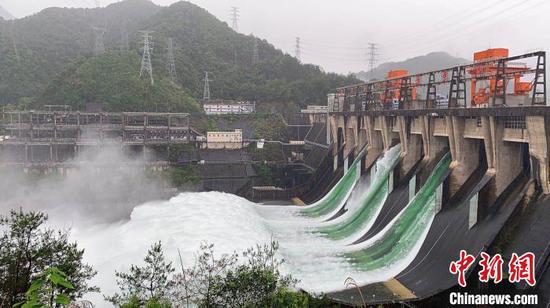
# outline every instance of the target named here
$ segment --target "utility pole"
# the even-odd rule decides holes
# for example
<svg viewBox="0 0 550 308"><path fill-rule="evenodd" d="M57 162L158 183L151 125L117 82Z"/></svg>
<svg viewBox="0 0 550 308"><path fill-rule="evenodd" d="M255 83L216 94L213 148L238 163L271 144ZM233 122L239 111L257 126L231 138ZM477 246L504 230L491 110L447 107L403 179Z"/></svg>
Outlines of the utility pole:
<svg viewBox="0 0 550 308"><path fill-rule="evenodd" d="M258 63L259 61L258 41L259 40L255 37L253 37L253 42L252 59L252 64L254 65Z"/></svg>
<svg viewBox="0 0 550 308"><path fill-rule="evenodd" d="M373 76L373 71L377 63L379 54L378 51L378 44L376 43L369 42L368 45L368 58L369 70L368 74L370 77L370 79L373 79L374 75Z"/></svg>
<svg viewBox="0 0 550 308"><path fill-rule="evenodd" d="M146 71L149 75L152 85L154 84L153 73L151 58L151 54L153 49L152 44L152 37L151 35L152 31L140 31L143 36L143 52L141 64L140 75L140 79Z"/></svg>
<svg viewBox="0 0 550 308"><path fill-rule="evenodd" d="M177 77L175 61L174 56L174 45L173 40L172 38L168 38L167 57L167 67L168 75L171 81L175 84L177 83Z"/></svg>
<svg viewBox="0 0 550 308"><path fill-rule="evenodd" d="M239 8L237 7L231 7L231 11L232 27L235 32L238 32L238 24L239 12Z"/></svg>
<svg viewBox="0 0 550 308"><path fill-rule="evenodd" d="M205 72L204 84L203 99L205 101L209 101L211 97L210 89L210 85L209 84L211 80L209 79L208 72Z"/></svg>
<svg viewBox="0 0 550 308"><path fill-rule="evenodd" d="M102 54L105 52L104 39L104 35L107 29L98 27L92 27L94 32L95 39L94 54L95 55L97 56Z"/></svg>
<svg viewBox="0 0 550 308"><path fill-rule="evenodd" d="M300 37L296 37L295 50L295 57L300 63L301 61L301 46Z"/></svg>

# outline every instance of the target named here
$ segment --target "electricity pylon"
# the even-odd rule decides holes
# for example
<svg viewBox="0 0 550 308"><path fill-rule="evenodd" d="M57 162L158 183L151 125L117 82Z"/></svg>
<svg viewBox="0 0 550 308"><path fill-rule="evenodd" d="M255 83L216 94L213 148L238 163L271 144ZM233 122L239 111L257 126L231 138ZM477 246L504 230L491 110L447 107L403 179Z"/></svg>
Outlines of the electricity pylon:
<svg viewBox="0 0 550 308"><path fill-rule="evenodd" d="M171 81L176 84L177 82L177 77L175 61L174 56L174 45L173 40L172 38L168 38L167 57L167 67L168 75Z"/></svg>
<svg viewBox="0 0 550 308"><path fill-rule="evenodd" d="M152 46L152 38L151 33L154 31L140 31L143 36L143 52L141 64L140 75L140 79L145 72L149 75L152 85L154 84L153 69L151 59L151 55L153 47Z"/></svg>

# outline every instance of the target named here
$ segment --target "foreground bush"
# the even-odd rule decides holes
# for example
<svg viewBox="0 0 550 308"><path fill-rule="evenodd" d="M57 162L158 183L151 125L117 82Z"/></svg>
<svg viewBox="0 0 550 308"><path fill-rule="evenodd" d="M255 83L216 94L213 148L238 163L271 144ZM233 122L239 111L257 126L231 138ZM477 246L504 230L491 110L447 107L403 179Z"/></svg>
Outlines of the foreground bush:
<svg viewBox="0 0 550 308"><path fill-rule="evenodd" d="M38 212L26 212L19 211L11 211L9 215L0 216L0 228L2 232L0 238L0 307L11 307L17 303L26 302L27 298L26 294L34 280L42 276L55 278L63 273L72 288L66 290L64 294L72 301L81 297L88 292L100 290L98 288L88 285L88 281L96 274L92 267L83 262L84 250L78 249L77 244L68 242L68 231L58 231L43 227L48 218L45 214Z"/></svg>
<svg viewBox="0 0 550 308"><path fill-rule="evenodd" d="M284 262L275 256L279 245L275 242L265 245L261 245L248 249L240 254L235 253L228 255L214 256L214 245L202 243L194 265L186 268L181 263L181 271L175 275L172 264L164 259L161 243L154 244L149 250L145 259L145 266L141 267L132 265L128 273L115 273L118 278L117 284L122 292L106 298L119 307L169 307L173 306L226 307L307 307L309 298L306 294L291 291L297 281L290 276L281 274L279 267Z"/></svg>

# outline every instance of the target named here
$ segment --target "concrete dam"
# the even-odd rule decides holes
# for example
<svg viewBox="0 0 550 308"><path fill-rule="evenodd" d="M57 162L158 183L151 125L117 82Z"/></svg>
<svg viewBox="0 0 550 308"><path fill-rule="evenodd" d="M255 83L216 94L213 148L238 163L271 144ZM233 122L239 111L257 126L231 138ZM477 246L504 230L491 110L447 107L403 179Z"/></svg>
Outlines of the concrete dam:
<svg viewBox="0 0 550 308"><path fill-rule="evenodd" d="M431 296L457 288L457 277L449 271L450 263L457 259L461 250L467 251L479 259L483 252L501 253L507 261L512 253L533 252L537 261L534 270L538 284L533 287L517 284L513 287L522 292L540 294L543 303L548 302L548 269L550 236L547 231L550 209L548 202L550 190L549 165L550 109L546 104L545 54L541 52L508 58L482 60L469 65L415 75L408 75L338 89L336 94L329 97L327 129L332 144L328 167L338 182L325 181L326 176L314 177L308 188L321 192L329 191L323 197L300 210L301 215L324 221L314 232L345 246L342 253L352 267L378 277L374 279L363 278L358 280L359 289L329 292L330 297L341 303L356 305L430 300ZM508 81L515 73L495 67L508 67L508 62L533 57L538 60L528 94L510 93ZM481 77L473 72L484 66L485 77L493 84L486 100L481 102L473 95L469 98L466 92L475 92ZM350 191L367 191L356 209L347 204ZM448 96L444 103L436 97L436 91L446 84ZM378 273L385 270L393 273L389 279L381 279ZM274 198L282 199L300 191L287 191ZM526 219L518 218L527 208L530 213ZM382 170L378 166L381 159L387 159ZM304 193L304 199L313 200L310 194ZM472 81L471 86L466 88L466 81ZM498 90L498 80L504 80L502 84ZM502 236L513 232L511 238ZM516 78L516 89L520 82ZM323 121L312 117L312 121Z"/></svg>
<svg viewBox="0 0 550 308"><path fill-rule="evenodd" d="M254 240L271 235L281 243L281 253L288 261L288 271L302 281L300 288L312 293L325 293L331 300L349 305L405 303L423 301L457 287L457 277L448 270L463 249L479 260L483 252L499 252L507 261L511 253L533 252L537 261L534 271L538 283L533 288L521 283L513 285L517 290L540 294L540 302L548 303L549 285L550 237L547 232L550 221L550 182L549 167L550 109L547 105L545 52L538 52L514 57L480 58L472 64L413 75L407 73L389 76L387 80L370 82L341 88L329 96L328 111L308 116L317 137L323 134L329 146L321 164L306 183L289 189L251 188L249 199L263 203L254 203L232 196L216 193L182 195L167 201L168 205L189 203L184 217L191 217L205 236L220 237L230 246L233 235ZM149 127L149 121L127 122L131 115L124 115L115 134L127 145L154 143L187 143L192 138L186 114L180 121L159 120L157 127ZM11 141L2 145L26 158L33 155L29 148L42 146L49 157L56 157L55 145ZM150 204L136 212L142 221L159 213L158 209ZM535 61L535 68L516 67L512 64L522 59ZM246 217L238 224L224 229L217 226L240 220L238 216ZM344 283L348 277L353 278L358 288L347 288ZM517 74L533 76L528 87ZM486 93L478 90L481 81L487 81ZM163 207L165 215L174 218L179 216ZM281 200L293 200L296 205L277 204ZM12 120L10 125L19 126L18 121ZM469 271L467 276L475 276L475 271Z"/></svg>

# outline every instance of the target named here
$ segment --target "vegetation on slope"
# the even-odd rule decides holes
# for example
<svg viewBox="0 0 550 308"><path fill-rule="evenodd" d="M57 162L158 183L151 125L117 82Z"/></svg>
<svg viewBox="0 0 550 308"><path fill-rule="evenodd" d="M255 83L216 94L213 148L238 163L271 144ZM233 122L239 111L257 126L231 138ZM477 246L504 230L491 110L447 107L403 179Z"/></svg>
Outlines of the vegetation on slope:
<svg viewBox="0 0 550 308"><path fill-rule="evenodd" d="M115 83L123 93L135 93L133 110L141 108L140 103L147 102L145 109L163 111L173 107L169 102L164 105L138 96L148 92L151 97L177 96L169 93L187 93L196 99L202 96L204 71L209 71L213 80L211 84L212 96L217 98L283 102L291 101L301 104L325 102L327 92L338 86L355 82L355 78L325 73L317 66L300 64L297 60L272 46L267 41L237 33L203 9L188 2L179 2L164 8L157 6L146 0L126 0L104 8L92 9L48 9L29 17L11 22L0 20L0 69L5 73L0 76L0 103L12 103L34 101L35 106L53 102L69 104L79 109L83 107L83 102L103 100L111 110L128 107L128 102L114 103L122 97L106 87L98 88L99 79L119 68L117 74L107 79L126 79ZM139 30L153 30L154 51L152 57L156 84L150 88L136 81L139 72L140 40ZM106 28L105 47L112 51L122 49L126 31L129 39L129 54L109 52L98 58L93 58L94 38L92 26ZM183 90L168 89L166 64L167 38L173 38L176 48L174 52L178 78L177 83ZM253 64L252 48L256 40L258 45L259 61ZM192 101L184 100L178 107L184 109L193 109ZM113 65L110 71L105 65Z"/></svg>
<svg viewBox="0 0 550 308"><path fill-rule="evenodd" d="M56 78L46 90L43 99L40 103L51 104L64 104L71 105L76 109L82 110L87 102L101 102L105 111L160 111L183 112L195 112L200 110L198 103L178 86L167 80L162 78L157 79L154 85L150 84L149 80L139 78L136 69L141 62L137 54L125 52L111 52L100 56L84 59L70 66Z"/></svg>

